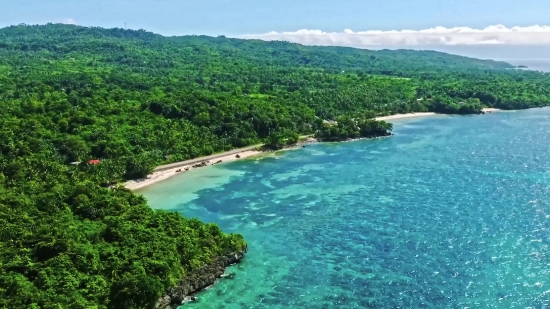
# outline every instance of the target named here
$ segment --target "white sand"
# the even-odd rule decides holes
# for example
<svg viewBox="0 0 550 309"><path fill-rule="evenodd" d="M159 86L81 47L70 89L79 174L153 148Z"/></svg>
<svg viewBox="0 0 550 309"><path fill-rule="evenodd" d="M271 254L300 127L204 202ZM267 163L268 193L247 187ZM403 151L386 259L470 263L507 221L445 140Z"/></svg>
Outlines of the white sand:
<svg viewBox="0 0 550 309"><path fill-rule="evenodd" d="M212 165L212 164L221 160L223 163L235 161L260 154L262 151L250 150L244 150L240 152L231 151L207 157L184 161L163 166L156 168L154 173L143 179L127 181L124 185L125 187L131 190L135 190L143 188L159 182L166 179L186 172L185 169L189 167L189 170L195 169L191 166L199 163L209 161L208 166L198 168L207 168ZM235 157L238 154L240 158ZM181 172L176 172L177 170L181 170Z"/></svg>
<svg viewBox="0 0 550 309"><path fill-rule="evenodd" d="M403 118L422 117L429 116L440 115L432 112L420 112L418 113L397 114L387 116L377 117L375 119L380 121L381 120L387 121L390 120L405 119ZM485 108L484 107L483 112L493 112L500 111L500 109L492 108ZM446 114L441 114L444 115Z"/></svg>
<svg viewBox="0 0 550 309"><path fill-rule="evenodd" d="M416 117L420 117L437 115L436 113L430 112L423 112L419 113L415 113L401 114L397 114L386 116L378 117L374 118L379 121L383 120L385 121L399 119Z"/></svg>

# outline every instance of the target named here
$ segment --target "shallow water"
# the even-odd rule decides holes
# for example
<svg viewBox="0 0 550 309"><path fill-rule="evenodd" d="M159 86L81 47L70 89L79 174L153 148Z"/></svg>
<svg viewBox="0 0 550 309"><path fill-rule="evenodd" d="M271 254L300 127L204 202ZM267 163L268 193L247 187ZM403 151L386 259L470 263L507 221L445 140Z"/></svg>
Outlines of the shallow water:
<svg viewBox="0 0 550 309"><path fill-rule="evenodd" d="M545 308L550 291L549 229L550 225L550 109L538 109L519 112L502 112L478 116L436 117L403 120L395 124L395 136L385 139L332 144L319 144L265 158L247 160L196 170L142 190L153 207L180 211L183 215L219 224L224 231L242 233L249 244L249 251L242 263L229 269L237 274L234 280L226 279L199 295L200 303L186 305L181 308L527 308Z"/></svg>

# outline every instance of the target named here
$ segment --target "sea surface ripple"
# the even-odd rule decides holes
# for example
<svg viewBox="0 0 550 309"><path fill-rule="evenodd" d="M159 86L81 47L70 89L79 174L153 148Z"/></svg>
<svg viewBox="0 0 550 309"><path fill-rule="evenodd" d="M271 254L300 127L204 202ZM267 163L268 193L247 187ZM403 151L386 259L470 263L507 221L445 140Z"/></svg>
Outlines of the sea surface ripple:
<svg viewBox="0 0 550 309"><path fill-rule="evenodd" d="M224 231L243 234L249 245L249 251L242 263L227 270L236 273L235 279L224 279L210 289L199 294L199 302L181 308L506 308L546 308L550 290L550 233L550 108L516 112L501 112L478 116L438 116L429 118L404 120L395 124L394 136L390 138L342 143L310 145L302 149L200 169L170 179L141 191L153 207L181 212L185 216L219 224Z"/></svg>

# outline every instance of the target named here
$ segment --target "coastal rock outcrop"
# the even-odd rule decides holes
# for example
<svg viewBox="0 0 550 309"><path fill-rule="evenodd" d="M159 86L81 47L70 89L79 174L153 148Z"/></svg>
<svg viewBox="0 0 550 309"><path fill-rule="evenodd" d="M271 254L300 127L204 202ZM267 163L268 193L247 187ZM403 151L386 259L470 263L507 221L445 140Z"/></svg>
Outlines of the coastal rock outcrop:
<svg viewBox="0 0 550 309"><path fill-rule="evenodd" d="M167 309L174 308L181 304L186 298L189 295L199 291L212 285L220 278L224 275L225 269L226 267L240 262L246 253L247 249L246 248L242 251L233 253L219 257L212 263L204 266L189 273L183 278L182 278L177 286L169 289L165 293L157 302L154 308L157 309Z"/></svg>
<svg viewBox="0 0 550 309"><path fill-rule="evenodd" d="M207 163L210 161L205 161L207 162L202 162L194 165L191 167L195 168L198 168L207 166Z"/></svg>

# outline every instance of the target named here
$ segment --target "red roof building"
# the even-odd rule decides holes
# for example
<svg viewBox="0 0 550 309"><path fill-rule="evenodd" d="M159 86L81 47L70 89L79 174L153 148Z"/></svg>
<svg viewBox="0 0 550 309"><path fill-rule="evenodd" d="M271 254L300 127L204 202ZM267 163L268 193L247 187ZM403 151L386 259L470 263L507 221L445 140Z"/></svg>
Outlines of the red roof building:
<svg viewBox="0 0 550 309"><path fill-rule="evenodd" d="M95 165L100 163L100 160L94 159L93 160L89 160L88 163L88 164Z"/></svg>

